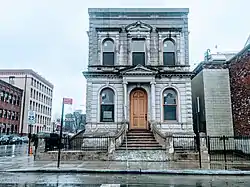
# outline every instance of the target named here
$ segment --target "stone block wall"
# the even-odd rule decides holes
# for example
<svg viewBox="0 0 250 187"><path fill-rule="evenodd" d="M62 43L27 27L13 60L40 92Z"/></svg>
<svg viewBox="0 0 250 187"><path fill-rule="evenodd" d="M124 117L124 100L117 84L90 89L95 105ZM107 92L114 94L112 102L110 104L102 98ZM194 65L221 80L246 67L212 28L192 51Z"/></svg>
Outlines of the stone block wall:
<svg viewBox="0 0 250 187"><path fill-rule="evenodd" d="M98 33L95 28L124 28L129 25L138 21L140 21L153 27L154 28L164 28L167 26L174 28L182 29L181 34L180 32L176 38L179 46L177 52L178 64L185 65L189 65L188 30L188 21L186 9L178 9L175 16L171 15L173 10L166 9L166 11L170 11L170 13L164 12L164 17L160 9L144 9L144 13L142 9L138 9L141 14L135 14L134 9L106 9L104 13L104 9L89 9L89 30L88 34L89 38L89 65L101 65L100 54L100 45L103 38L98 38ZM148 65L161 65L164 63L159 61L160 60L159 56L160 50L163 40L169 36L169 32L152 31L150 35L150 61ZM115 40L117 48L116 50L119 51L116 55L117 56L115 64L118 65L128 65L128 50L129 40L125 31L120 32L116 31L113 33L116 39ZM160 39L159 35L163 35ZM147 14L149 16L144 16Z"/></svg>
<svg viewBox="0 0 250 187"><path fill-rule="evenodd" d="M114 91L115 95L115 105L114 124L121 121L123 118L123 90L122 79L118 79L100 78L92 78L88 80L87 85L87 105L86 109L87 123L95 123L95 124L100 122L100 93L102 89L106 88L110 88Z"/></svg>
<svg viewBox="0 0 250 187"><path fill-rule="evenodd" d="M229 73L228 69L204 69L203 72L204 90L204 94L206 117L206 125L207 135L213 136L228 135L228 136L233 135L233 127L231 107L230 87L229 78Z"/></svg>
<svg viewBox="0 0 250 187"><path fill-rule="evenodd" d="M229 62L230 81L231 91L232 109L235 135L239 136L243 135L250 135L250 45L239 54Z"/></svg>
<svg viewBox="0 0 250 187"><path fill-rule="evenodd" d="M156 79L156 121L161 123L161 129L165 132L173 132L180 133L184 132L186 133L188 132L193 133L193 129L192 108L191 87L191 82L190 78L185 78L173 77L171 78L166 78ZM164 122L163 117L163 91L168 88L173 88L177 91L178 95L177 121L173 122Z"/></svg>

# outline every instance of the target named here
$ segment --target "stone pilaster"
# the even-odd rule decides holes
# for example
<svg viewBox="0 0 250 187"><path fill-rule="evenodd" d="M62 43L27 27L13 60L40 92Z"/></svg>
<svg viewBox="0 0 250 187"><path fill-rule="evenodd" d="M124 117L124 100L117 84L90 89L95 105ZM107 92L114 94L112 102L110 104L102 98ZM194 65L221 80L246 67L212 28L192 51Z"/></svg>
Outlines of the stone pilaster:
<svg viewBox="0 0 250 187"><path fill-rule="evenodd" d="M151 35L147 34L146 39L146 60L145 64L147 65L151 65L150 56L150 50L151 52L150 47L150 36Z"/></svg>
<svg viewBox="0 0 250 187"><path fill-rule="evenodd" d="M163 45L162 36L163 35L159 34L159 60L158 65L163 65Z"/></svg>
<svg viewBox="0 0 250 187"><path fill-rule="evenodd" d="M127 102L128 104L127 97L127 82L123 82L123 86L124 96L124 118L126 122L128 119L127 113L128 109Z"/></svg>
<svg viewBox="0 0 250 187"><path fill-rule="evenodd" d="M151 84L151 120L154 121L156 120L156 113L155 98L155 87L156 83L154 82L149 83Z"/></svg>

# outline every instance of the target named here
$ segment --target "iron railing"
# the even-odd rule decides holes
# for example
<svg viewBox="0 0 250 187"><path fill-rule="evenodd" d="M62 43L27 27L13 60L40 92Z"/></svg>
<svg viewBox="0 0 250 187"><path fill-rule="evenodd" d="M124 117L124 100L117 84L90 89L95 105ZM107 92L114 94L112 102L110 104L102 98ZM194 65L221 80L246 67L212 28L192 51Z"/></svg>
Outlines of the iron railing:
<svg viewBox="0 0 250 187"><path fill-rule="evenodd" d="M210 161L222 161L226 162L243 161L250 161L250 137L246 137L228 136L210 136L212 137L208 137L208 143L207 141L208 151L210 155Z"/></svg>
<svg viewBox="0 0 250 187"><path fill-rule="evenodd" d="M175 151L198 151L197 142L197 137L195 136L173 136L173 146Z"/></svg>
<svg viewBox="0 0 250 187"><path fill-rule="evenodd" d="M112 137L106 137L108 136L103 137L99 136L100 137L76 137L72 140L71 140L68 138L62 138L61 144L60 148L64 151L74 150L93 151L101 150L106 151L108 150L109 142ZM54 143L53 140L45 144L45 151L55 151L59 149L59 147L57 141L56 143L57 139Z"/></svg>

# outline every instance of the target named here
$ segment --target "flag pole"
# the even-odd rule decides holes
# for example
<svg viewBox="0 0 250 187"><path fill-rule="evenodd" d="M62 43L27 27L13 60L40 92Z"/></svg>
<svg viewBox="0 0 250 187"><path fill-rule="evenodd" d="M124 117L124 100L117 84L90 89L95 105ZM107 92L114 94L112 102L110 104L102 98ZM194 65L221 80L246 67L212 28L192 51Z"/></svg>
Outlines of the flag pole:
<svg viewBox="0 0 250 187"><path fill-rule="evenodd" d="M59 144L58 159L57 167L59 168L60 164L60 160L61 150L62 134L63 127L62 129L63 125L64 115L64 98L62 102L62 106L61 121L60 131Z"/></svg>

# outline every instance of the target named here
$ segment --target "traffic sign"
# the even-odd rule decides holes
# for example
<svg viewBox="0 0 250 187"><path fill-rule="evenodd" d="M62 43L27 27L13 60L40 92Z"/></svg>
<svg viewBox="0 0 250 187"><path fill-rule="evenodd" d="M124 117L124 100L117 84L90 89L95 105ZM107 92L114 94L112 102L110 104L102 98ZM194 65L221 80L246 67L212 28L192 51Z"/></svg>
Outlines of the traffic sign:
<svg viewBox="0 0 250 187"><path fill-rule="evenodd" d="M28 111L28 124L32 124L30 125L35 124L36 120L35 122L35 112L33 111Z"/></svg>

